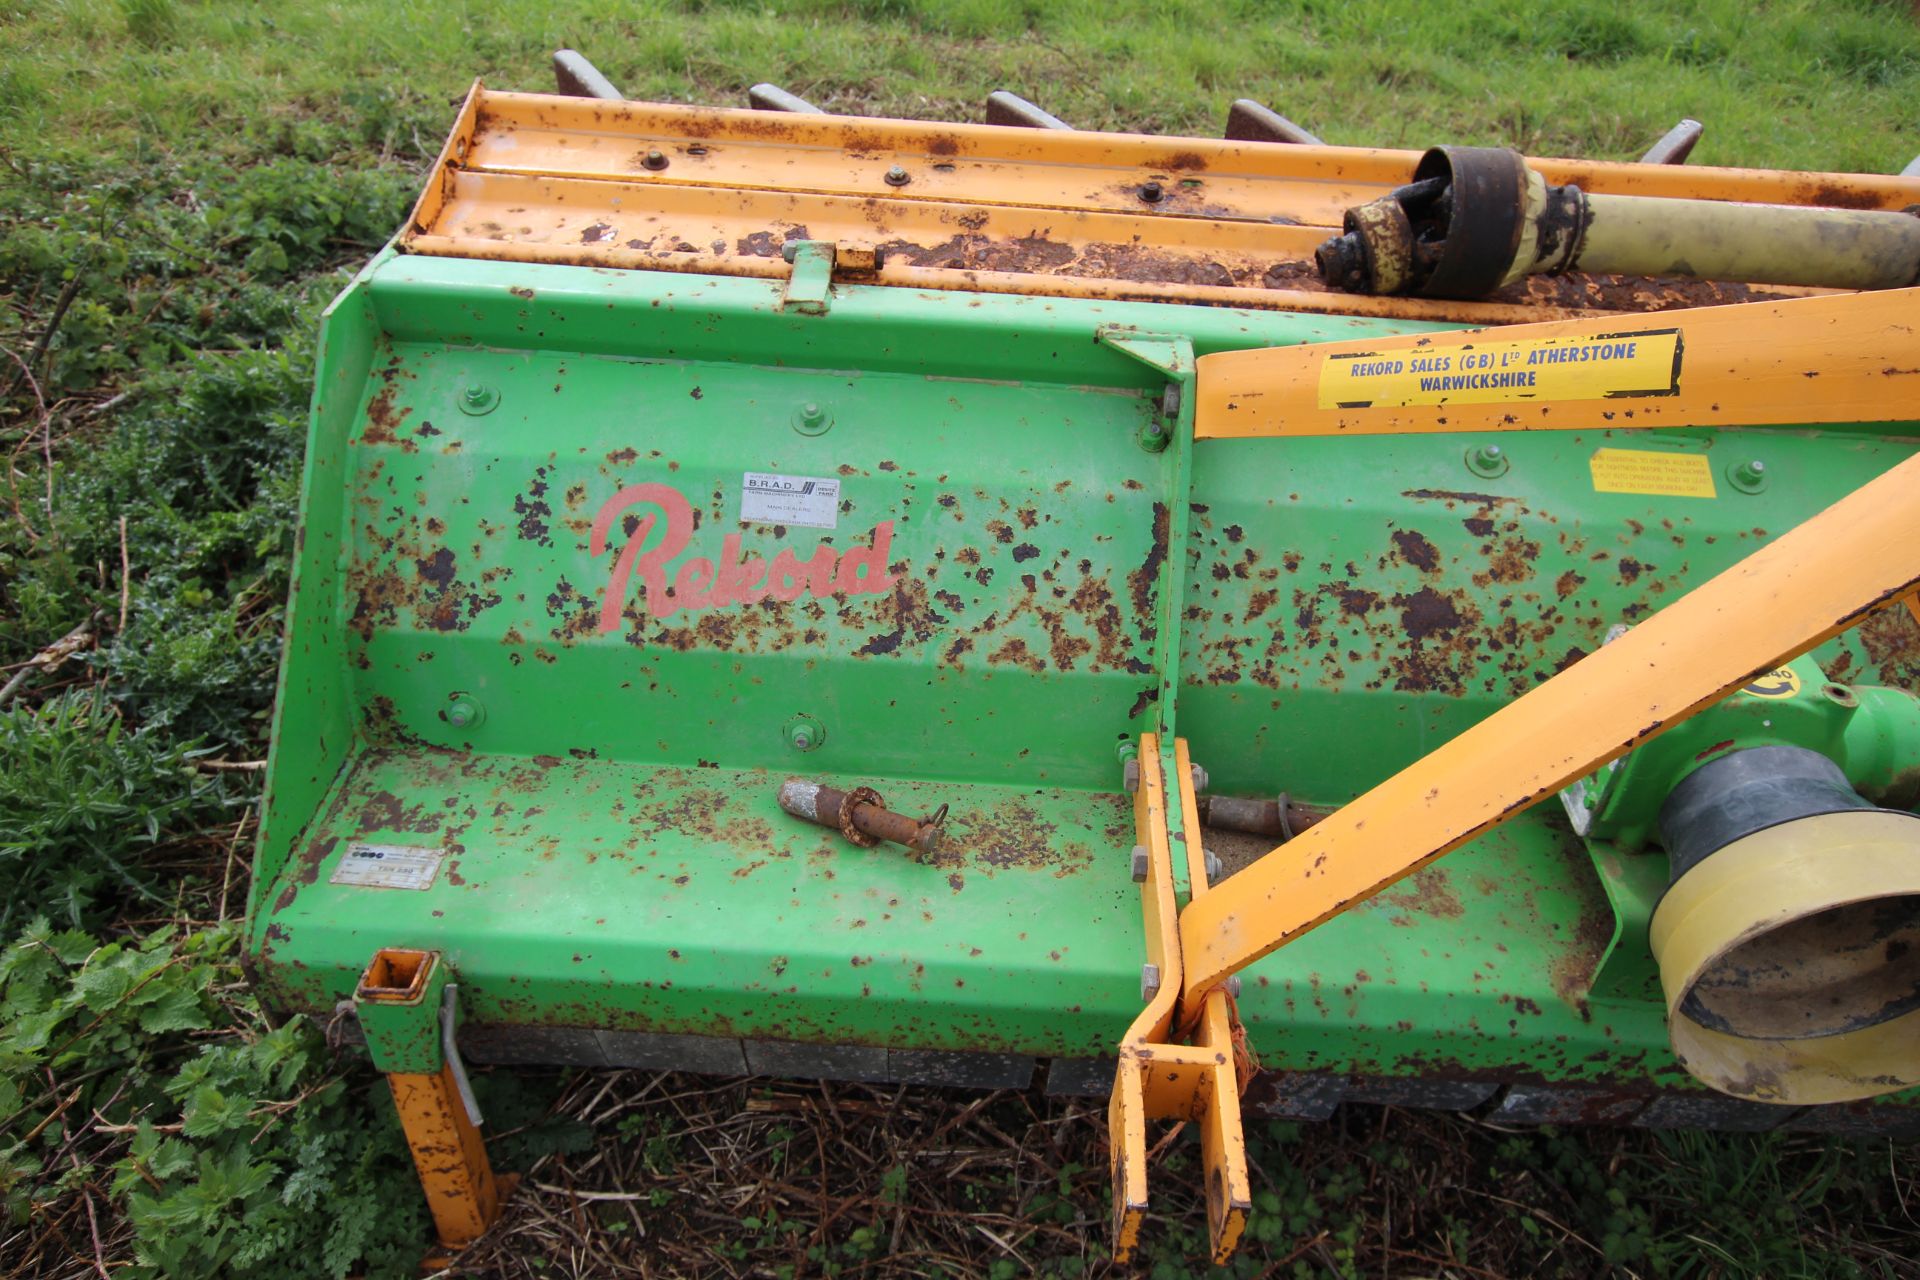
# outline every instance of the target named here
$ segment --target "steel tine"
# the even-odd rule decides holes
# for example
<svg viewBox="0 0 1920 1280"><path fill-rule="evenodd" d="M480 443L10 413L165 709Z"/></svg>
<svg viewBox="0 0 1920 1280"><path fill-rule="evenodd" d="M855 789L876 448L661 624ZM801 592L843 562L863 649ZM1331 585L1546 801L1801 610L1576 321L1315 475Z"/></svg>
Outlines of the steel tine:
<svg viewBox="0 0 1920 1280"><path fill-rule="evenodd" d="M1296 123L1256 101L1244 98L1234 101L1229 110L1224 136L1226 140L1268 142L1302 145L1326 145L1321 139Z"/></svg>
<svg viewBox="0 0 1920 1280"><path fill-rule="evenodd" d="M1640 164L1653 164L1677 165L1685 162L1704 132L1703 123L1690 118L1683 118L1641 156Z"/></svg>
<svg viewBox="0 0 1920 1280"><path fill-rule="evenodd" d="M551 56L558 92L566 96L619 101L625 96L583 55L571 49L560 49Z"/></svg>
<svg viewBox="0 0 1920 1280"><path fill-rule="evenodd" d="M753 85L748 91L749 104L755 109L804 114L829 114L818 107L779 86L764 82Z"/></svg>
<svg viewBox="0 0 1920 1280"><path fill-rule="evenodd" d="M1073 127L1035 104L1005 90L991 93L986 102L986 124L1003 126L1063 130L1071 131Z"/></svg>

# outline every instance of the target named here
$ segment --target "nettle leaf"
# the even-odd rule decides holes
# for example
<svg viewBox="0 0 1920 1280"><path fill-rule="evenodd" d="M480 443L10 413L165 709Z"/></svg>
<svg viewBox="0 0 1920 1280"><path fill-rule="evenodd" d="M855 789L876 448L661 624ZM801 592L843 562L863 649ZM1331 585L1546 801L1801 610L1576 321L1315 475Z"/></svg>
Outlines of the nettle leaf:
<svg viewBox="0 0 1920 1280"><path fill-rule="evenodd" d="M162 1140L156 1149L148 1166L148 1171L157 1178L163 1180L183 1174L193 1166L194 1152L190 1145L178 1139L169 1137Z"/></svg>
<svg viewBox="0 0 1920 1280"><path fill-rule="evenodd" d="M82 931L69 929L47 935L43 941L44 945L63 963L70 966L76 966L84 963L96 948L98 944L92 936Z"/></svg>
<svg viewBox="0 0 1920 1280"><path fill-rule="evenodd" d="M63 1008L15 1014L9 1028L9 1033L4 1040L0 1040L0 1060L10 1056L25 1062L47 1047L54 1031L65 1020L66 1012Z"/></svg>
<svg viewBox="0 0 1920 1280"><path fill-rule="evenodd" d="M204 1198L195 1184L169 1194L157 1197L137 1191L128 1196L128 1212L142 1239L143 1247L152 1248L182 1228L199 1228L210 1224L204 1206Z"/></svg>
<svg viewBox="0 0 1920 1280"><path fill-rule="evenodd" d="M150 1034L207 1028L211 1023L203 1007L199 989L184 986L167 988L154 1002L141 1009L138 1020L141 1029Z"/></svg>
<svg viewBox="0 0 1920 1280"><path fill-rule="evenodd" d="M117 943L100 949L78 978L75 987L86 1006L96 1013L108 1011L122 1000L138 981L137 957L125 955Z"/></svg>
<svg viewBox="0 0 1920 1280"><path fill-rule="evenodd" d="M222 1196L221 1206L235 1199L245 1200L254 1197L271 1185L277 1170L273 1164L251 1161L245 1145L236 1145L220 1157L204 1152L200 1159L201 1183L209 1200L216 1195Z"/></svg>
<svg viewBox="0 0 1920 1280"><path fill-rule="evenodd" d="M294 1018L262 1037L252 1046L252 1054L264 1074L271 1079L274 1090L281 1093L290 1091L295 1081L304 1073L312 1059L313 1036L310 1026L302 1019Z"/></svg>
<svg viewBox="0 0 1920 1280"><path fill-rule="evenodd" d="M189 1138L206 1138L248 1124L252 1101L244 1096L229 1097L210 1084L202 1084L193 1091L190 1101L183 1114L183 1134Z"/></svg>

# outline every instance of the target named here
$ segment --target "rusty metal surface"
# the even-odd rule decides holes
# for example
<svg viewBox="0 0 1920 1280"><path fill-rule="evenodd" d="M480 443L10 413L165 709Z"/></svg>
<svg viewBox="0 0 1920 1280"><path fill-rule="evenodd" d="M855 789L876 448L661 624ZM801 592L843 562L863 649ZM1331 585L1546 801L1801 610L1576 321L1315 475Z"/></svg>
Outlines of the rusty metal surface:
<svg viewBox="0 0 1920 1280"><path fill-rule="evenodd" d="M402 242L412 252L724 274L781 276L780 247L807 238L872 246L908 276L881 270L878 283L939 287L1089 296L1070 282L1099 282L1132 297L1150 285L1180 300L1285 308L1327 293L1313 270L1312 250L1348 209L1405 182L1417 157L1409 152L1083 133L1069 129L927 124L809 114L782 100L782 110L746 112L628 103L611 104L476 91ZM1672 168L1536 161L1550 180L1593 190L1896 209L1916 198L1896 179L1698 169L1682 184L1654 177ZM1563 311L1697 305L1703 294L1666 281L1574 277L1546 285L1517 285L1492 301L1546 318ZM1382 314L1499 322L1498 313L1422 298ZM1709 290L1720 301L1748 295Z"/></svg>
<svg viewBox="0 0 1920 1280"><path fill-rule="evenodd" d="M888 1054L885 1048L846 1044L830 1045L754 1040L749 1039L743 1045L750 1074L777 1077L798 1077L838 1080L883 1082L889 1079Z"/></svg>
<svg viewBox="0 0 1920 1280"><path fill-rule="evenodd" d="M1250 1113L1279 1119L1324 1120L1329 1118L1347 1094L1348 1081L1345 1076L1327 1072L1289 1072L1263 1071L1252 1079L1242 1100L1243 1107Z"/></svg>
<svg viewBox="0 0 1920 1280"><path fill-rule="evenodd" d="M1501 1087L1498 1081L1456 1080L1438 1076L1363 1077L1350 1081L1343 1101L1437 1110L1469 1110L1487 1101Z"/></svg>
<svg viewBox="0 0 1920 1280"><path fill-rule="evenodd" d="M1505 1089L1497 1104L1485 1115L1488 1121L1498 1124L1537 1124L1568 1125L1629 1123L1647 1104L1650 1095L1613 1089L1550 1084L1517 1084Z"/></svg>
<svg viewBox="0 0 1920 1280"><path fill-rule="evenodd" d="M1781 1127L1790 1130L1856 1136L1884 1137L1902 1141L1920 1138L1920 1106L1909 1101L1905 1104L1887 1103L1858 1103L1808 1107L1789 1117Z"/></svg>
<svg viewBox="0 0 1920 1280"><path fill-rule="evenodd" d="M1048 1063L1044 1089L1047 1095L1075 1097L1108 1097L1112 1091L1118 1062L1113 1057L1095 1058L1055 1059Z"/></svg>
<svg viewBox="0 0 1920 1280"><path fill-rule="evenodd" d="M1040 1064L1034 1058L1023 1055L895 1048L888 1051L888 1080L911 1084L982 1089L1025 1089L1032 1084Z"/></svg>
<svg viewBox="0 0 1920 1280"><path fill-rule="evenodd" d="M1631 1122L1637 1127L1664 1129L1713 1129L1743 1132L1763 1132L1778 1128L1794 1119L1800 1108L1754 1102L1707 1093L1672 1092L1655 1095Z"/></svg>
<svg viewBox="0 0 1920 1280"><path fill-rule="evenodd" d="M1283 793L1277 797L1264 799L1216 795L1206 795L1199 798L1199 817L1204 826L1224 831L1290 839L1325 818L1330 811L1325 807L1305 805ZM1261 851L1273 846L1269 843L1261 846Z"/></svg>

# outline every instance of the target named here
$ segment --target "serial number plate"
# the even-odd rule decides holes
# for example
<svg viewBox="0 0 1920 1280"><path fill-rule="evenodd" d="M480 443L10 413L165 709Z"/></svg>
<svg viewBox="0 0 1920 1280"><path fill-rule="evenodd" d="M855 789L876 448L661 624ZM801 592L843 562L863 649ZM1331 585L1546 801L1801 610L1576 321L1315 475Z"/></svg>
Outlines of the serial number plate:
<svg viewBox="0 0 1920 1280"><path fill-rule="evenodd" d="M446 855L446 849L365 843L352 843L330 878L332 884L414 890L425 890L431 886Z"/></svg>
<svg viewBox="0 0 1920 1280"><path fill-rule="evenodd" d="M740 512L740 521L832 529L837 527L840 479L748 472L743 475Z"/></svg>

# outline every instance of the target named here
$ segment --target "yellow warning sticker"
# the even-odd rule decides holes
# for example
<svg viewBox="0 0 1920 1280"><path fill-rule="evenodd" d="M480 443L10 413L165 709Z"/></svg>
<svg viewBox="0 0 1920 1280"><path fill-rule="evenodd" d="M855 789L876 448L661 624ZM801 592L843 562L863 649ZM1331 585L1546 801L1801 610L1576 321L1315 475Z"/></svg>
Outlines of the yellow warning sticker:
<svg viewBox="0 0 1920 1280"><path fill-rule="evenodd" d="M1368 407L1605 399L1677 395L1683 349L1679 329L1668 329L1560 338L1443 344L1387 353L1339 353L1328 355L1322 367L1318 390L1319 408Z"/></svg>
<svg viewBox="0 0 1920 1280"><path fill-rule="evenodd" d="M1600 448L1589 459L1595 492L1702 498L1718 497L1711 465L1705 454Z"/></svg>
<svg viewBox="0 0 1920 1280"><path fill-rule="evenodd" d="M1789 698L1798 694L1802 688L1802 680L1798 673L1786 666L1772 670L1753 682L1744 689L1745 693L1755 697L1772 699Z"/></svg>

